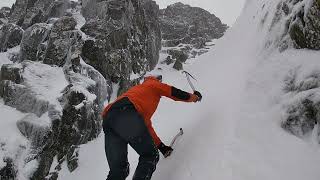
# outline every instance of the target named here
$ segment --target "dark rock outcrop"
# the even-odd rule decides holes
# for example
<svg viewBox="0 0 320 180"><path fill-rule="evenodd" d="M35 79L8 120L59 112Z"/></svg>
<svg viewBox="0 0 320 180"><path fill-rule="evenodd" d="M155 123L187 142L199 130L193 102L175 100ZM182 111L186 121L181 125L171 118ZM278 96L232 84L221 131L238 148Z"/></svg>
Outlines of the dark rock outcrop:
<svg viewBox="0 0 320 180"><path fill-rule="evenodd" d="M22 41L20 45L21 46L20 57L19 59L22 61L25 60L29 60L36 61L41 59L41 47L42 49L41 43L45 41L48 36L50 30L49 25L42 23L38 23L40 24L35 24L27 29L23 35Z"/></svg>
<svg viewBox="0 0 320 180"><path fill-rule="evenodd" d="M6 64L1 66L0 77L0 81L7 80L9 80L17 84L20 84L23 80L21 73L21 66L19 66L11 64Z"/></svg>
<svg viewBox="0 0 320 180"><path fill-rule="evenodd" d="M7 7L1 7L0 12L0 19L7 19L8 18L10 14L11 8Z"/></svg>
<svg viewBox="0 0 320 180"><path fill-rule="evenodd" d="M176 61L173 66L174 69L179 70L177 71L183 70L183 65L181 61L177 60Z"/></svg>
<svg viewBox="0 0 320 180"><path fill-rule="evenodd" d="M53 18L58 18L66 14L66 10L70 8L72 3L68 0L57 0L59 1L53 0L17 0L15 4L13 6L11 15L9 19L9 22L14 23L20 26L24 29L25 29L33 25L33 24L46 22L48 19Z"/></svg>
<svg viewBox="0 0 320 180"><path fill-rule="evenodd" d="M46 49L43 62L46 64L61 66L63 66L67 60L76 51L80 53L82 45L82 36L80 31L74 29L77 23L73 17L69 17L65 16L59 19L53 24Z"/></svg>
<svg viewBox="0 0 320 180"><path fill-rule="evenodd" d="M145 72L154 68L158 61L159 55L159 51L161 47L161 36L158 17L159 12L159 8L154 1L148 0L131 0L127 1L121 0L102 1L88 0L82 2L84 15L88 22L80 29L84 32L96 40L87 40L83 46L82 55L87 63L91 65L101 72L104 77L114 83L120 83L120 93L126 89L131 85L130 77L131 73L139 74L143 75Z"/></svg>
<svg viewBox="0 0 320 180"><path fill-rule="evenodd" d="M318 0L314 0L314 1L308 12L303 12L305 11L301 9L301 10L292 21L290 25L289 32L291 39L295 42L295 46L298 48L305 48L317 50L320 50L320 1Z"/></svg>
<svg viewBox="0 0 320 180"><path fill-rule="evenodd" d="M0 169L0 177L1 179L10 180L15 180L16 178L16 170L12 161L12 159L8 158L7 158L3 160L6 164L6 166Z"/></svg>
<svg viewBox="0 0 320 180"><path fill-rule="evenodd" d="M196 48L203 48L206 42L210 41L213 39L217 39L223 36L228 26L222 23L220 19L206 10L196 7L192 7L188 5L181 3L176 3L169 6L165 9L162 9L160 15L160 20L162 35L164 42L164 46L170 47L179 45L180 43L193 45Z"/></svg>
<svg viewBox="0 0 320 180"><path fill-rule="evenodd" d="M19 45L21 41L22 37L24 31L18 26L14 24L9 23L4 25L0 28L0 52L8 51L7 50L8 48L12 48Z"/></svg>
<svg viewBox="0 0 320 180"><path fill-rule="evenodd" d="M167 8L160 11L160 26L162 33L162 46L167 48L162 52L169 55L167 57L163 63L175 63L173 67L178 70L183 70L183 64L187 59L196 57L204 53L208 52L207 43L212 41L213 39L217 39L223 36L228 26L222 23L220 19L206 10L196 7L192 7L179 2L169 6Z"/></svg>

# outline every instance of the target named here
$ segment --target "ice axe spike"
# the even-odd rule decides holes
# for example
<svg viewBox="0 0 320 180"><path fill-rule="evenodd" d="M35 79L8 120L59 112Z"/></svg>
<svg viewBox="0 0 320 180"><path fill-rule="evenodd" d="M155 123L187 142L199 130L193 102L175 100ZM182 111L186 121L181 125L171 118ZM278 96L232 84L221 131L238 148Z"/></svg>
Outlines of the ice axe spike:
<svg viewBox="0 0 320 180"><path fill-rule="evenodd" d="M193 91L197 91L196 90L193 84L190 79L190 77L197 81L189 72L185 71L181 72L184 73L185 73L187 79L189 84Z"/></svg>
<svg viewBox="0 0 320 180"><path fill-rule="evenodd" d="M181 127L180 130L178 134L173 138L170 144L170 147L172 147L178 138L178 137L183 135L184 133L183 129Z"/></svg>

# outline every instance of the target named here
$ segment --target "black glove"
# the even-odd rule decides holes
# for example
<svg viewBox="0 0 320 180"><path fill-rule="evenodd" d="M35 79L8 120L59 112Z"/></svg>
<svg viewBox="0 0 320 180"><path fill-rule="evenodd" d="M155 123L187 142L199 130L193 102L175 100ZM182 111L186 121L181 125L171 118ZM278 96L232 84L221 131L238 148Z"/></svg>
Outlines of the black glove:
<svg viewBox="0 0 320 180"><path fill-rule="evenodd" d="M158 148L165 158L166 158L171 155L171 154L173 150L170 146L167 146L161 142L159 146L158 147Z"/></svg>
<svg viewBox="0 0 320 180"><path fill-rule="evenodd" d="M202 96L200 92L196 91L194 91L194 93L197 97L198 96L199 99L197 100L200 101L202 100Z"/></svg>

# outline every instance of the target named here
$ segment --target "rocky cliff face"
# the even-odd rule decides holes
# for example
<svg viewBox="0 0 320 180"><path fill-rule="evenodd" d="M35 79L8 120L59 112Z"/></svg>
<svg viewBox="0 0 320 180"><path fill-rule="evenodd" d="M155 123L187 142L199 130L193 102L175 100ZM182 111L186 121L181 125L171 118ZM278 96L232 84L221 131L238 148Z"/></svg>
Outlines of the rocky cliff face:
<svg viewBox="0 0 320 180"><path fill-rule="evenodd" d="M136 74L140 77L148 71L154 68L158 61L159 57L159 51L161 47L161 36L158 17L159 11L159 7L154 1L148 0L113 0L105 1L87 0L83 2L83 14L87 21L85 25L80 29L90 37L84 44L82 51L82 55L87 63L91 65L101 72L106 79L110 80L110 83L120 83L120 93L130 87L132 82L131 75Z"/></svg>
<svg viewBox="0 0 320 180"><path fill-rule="evenodd" d="M160 25L163 39L162 44L164 48L164 53L167 53L168 55L164 62L168 64L175 63L173 67L179 70L183 68L182 63L186 61L189 58L193 58L197 56L207 52L207 43L212 41L213 39L217 39L223 36L228 26L222 23L220 19L206 10L181 3L176 3L160 11Z"/></svg>
<svg viewBox="0 0 320 180"><path fill-rule="evenodd" d="M67 14L67 9L71 8L72 1L67 0L17 0L15 4L13 6L11 11L11 15L8 22L16 24L24 29L25 29L36 23L40 23L45 22L51 18L58 18L62 16Z"/></svg>
<svg viewBox="0 0 320 180"><path fill-rule="evenodd" d="M30 147L26 147L18 154L14 155L5 162L11 162L0 171L3 172L15 172L10 175L6 174L0 174L0 177L16 179L19 174L20 168L26 167L31 163L37 162L38 167L35 171L29 178L37 180L40 179L57 179L59 171L62 163L66 162L69 170L72 171L77 168L77 158L79 145L83 144L97 137L101 130L101 120L100 113L103 106L103 102L108 96L109 87L105 79L97 70L83 62L80 56L81 48L83 43L81 31L74 29L77 23L73 17L63 16L50 25L43 23L37 23L26 29L23 34L17 58L13 59L17 62L13 64L6 64L1 67L0 86L0 95L6 105L13 107L22 112L26 113L25 117L17 122L17 127L20 131L30 142ZM24 164L15 164L17 161L12 157L24 155ZM52 163L55 160L59 162L52 167ZM50 122L44 125L43 122Z"/></svg>
<svg viewBox="0 0 320 180"><path fill-rule="evenodd" d="M135 80L131 78L131 74L137 74L138 79L148 71L154 68L158 61L161 44L161 36L158 17L159 9L155 2L148 0L116 1L83 1L82 4L65 0L56 1L52 0L17 0L12 9L8 8L1 9L0 50L4 52L10 49L9 55L12 60L11 64L5 64L1 67L0 86L0 95L6 105L13 107L22 112L26 113L25 117L17 122L17 127L21 133L30 142L30 146L18 145L24 147L14 155L4 158L5 166L0 168L0 178L13 179L20 177L22 168L37 164L36 170L30 175L29 179L57 179L62 163L66 162L69 171L75 170L78 166L77 162L79 146L97 137L101 130L101 120L100 113L106 100L112 92L112 84L117 82L121 86L119 93L133 84ZM14 157L23 155L23 164ZM1 142L3 151L7 142ZM85 19L80 15L82 10ZM15 46L15 51L10 50Z"/></svg>

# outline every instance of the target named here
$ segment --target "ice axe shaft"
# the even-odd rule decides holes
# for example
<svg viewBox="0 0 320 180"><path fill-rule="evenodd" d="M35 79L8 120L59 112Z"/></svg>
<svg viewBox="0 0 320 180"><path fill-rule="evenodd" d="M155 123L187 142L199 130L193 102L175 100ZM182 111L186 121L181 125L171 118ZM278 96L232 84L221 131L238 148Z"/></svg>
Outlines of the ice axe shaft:
<svg viewBox="0 0 320 180"><path fill-rule="evenodd" d="M184 73L185 73L187 79L189 84L193 91L197 91L196 90L193 84L190 79L190 77L194 79L195 80L196 80L189 72L185 71L181 72Z"/></svg>
<svg viewBox="0 0 320 180"><path fill-rule="evenodd" d="M170 144L170 147L172 147L178 138L179 137L183 135L184 133L183 129L181 127L180 130L178 134L173 138Z"/></svg>
<svg viewBox="0 0 320 180"><path fill-rule="evenodd" d="M180 130L178 134L173 138L170 144L171 149L174 145L177 139L184 134L184 132L182 128L180 128ZM172 151L168 151L165 155L164 153L164 158L166 158L170 156L172 154L173 150L170 150Z"/></svg>

